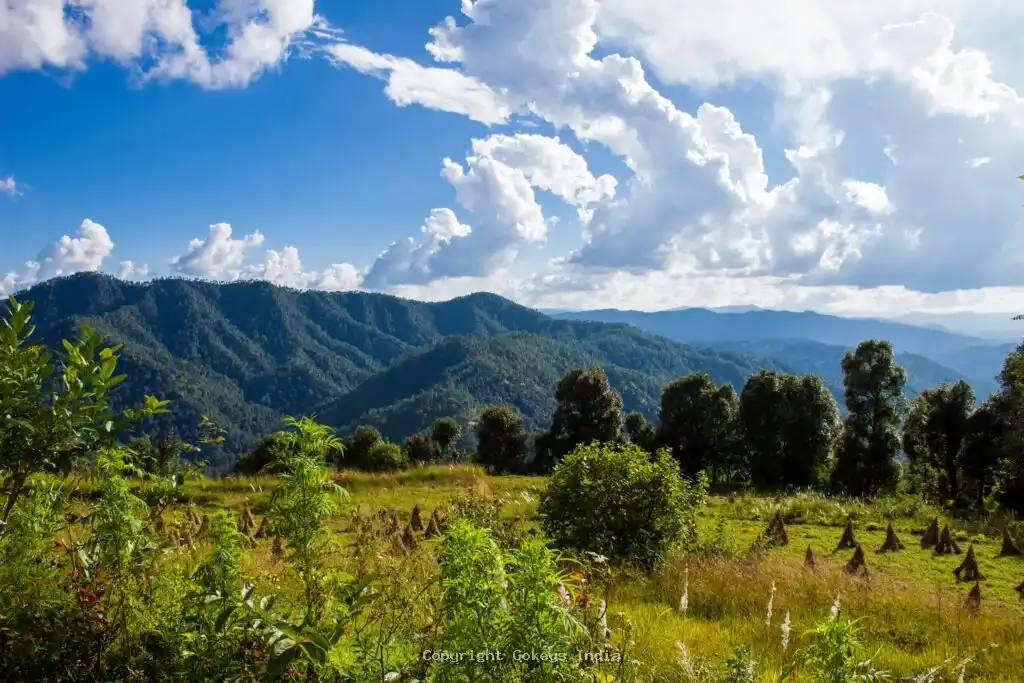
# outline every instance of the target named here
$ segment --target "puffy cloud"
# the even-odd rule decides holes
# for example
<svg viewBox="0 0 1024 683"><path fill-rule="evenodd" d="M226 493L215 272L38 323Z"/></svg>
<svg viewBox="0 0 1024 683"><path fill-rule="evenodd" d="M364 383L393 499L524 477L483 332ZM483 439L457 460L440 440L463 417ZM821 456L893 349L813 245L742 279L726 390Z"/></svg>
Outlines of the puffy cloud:
<svg viewBox="0 0 1024 683"><path fill-rule="evenodd" d="M20 186L11 175L6 178L0 178L0 194L7 194L12 196L21 194Z"/></svg>
<svg viewBox="0 0 1024 683"><path fill-rule="evenodd" d="M112 252L114 245L104 226L87 219L82 222L74 237L65 235L41 252L35 261L28 265L29 273L26 277L27 281L43 280L58 276L68 275L79 272L99 270L103 262Z"/></svg>
<svg viewBox="0 0 1024 683"><path fill-rule="evenodd" d="M124 280L135 278L145 278L149 273L149 269L148 265L144 264L137 266L130 260L119 262L119 267L117 273L117 278Z"/></svg>
<svg viewBox="0 0 1024 683"><path fill-rule="evenodd" d="M442 174L454 188L460 205L477 217L473 227L461 224L453 211L446 208L434 209L421 228L421 238L399 240L383 252L367 273L365 285L376 288L400 284L417 284L440 278L480 277L509 266L521 246L542 243L546 240L549 223L535 195L534 188L544 189L585 213L589 205L614 195L616 182L611 176L593 177L583 157L557 139L533 134L491 135L474 141L464 166L450 159L444 159Z"/></svg>
<svg viewBox="0 0 1024 683"><path fill-rule="evenodd" d="M338 43L327 46L326 52L335 64L348 66L364 73L378 75L387 80L386 93L399 107L414 104L430 108L460 114L486 124L500 124L506 122L511 112L500 94L484 84L453 69L424 67L409 59L374 53L362 47L346 43Z"/></svg>
<svg viewBox="0 0 1024 683"><path fill-rule="evenodd" d="M232 226L226 222L210 225L207 239L191 239L186 253L171 260L171 267L179 273L212 278L235 279L241 274L243 262L247 252L263 244L264 238L261 233L255 232L244 236L240 239L232 239Z"/></svg>
<svg viewBox="0 0 1024 683"><path fill-rule="evenodd" d="M208 14L198 16L184 0L76 0L19 0L0 5L0 74L13 70L51 67L79 70L86 68L88 59L109 59L136 68L143 79L162 78L187 79L207 88L243 87L267 69L276 66L319 33L329 32L314 12L314 0L220 0ZM204 46L213 34L226 36L216 58ZM198 23L208 30L201 37L195 28Z"/></svg>

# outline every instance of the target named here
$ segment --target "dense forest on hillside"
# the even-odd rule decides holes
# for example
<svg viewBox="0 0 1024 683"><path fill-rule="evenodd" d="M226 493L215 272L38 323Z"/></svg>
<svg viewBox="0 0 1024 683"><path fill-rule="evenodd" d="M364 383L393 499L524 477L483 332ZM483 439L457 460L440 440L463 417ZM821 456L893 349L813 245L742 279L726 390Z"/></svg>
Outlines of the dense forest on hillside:
<svg viewBox="0 0 1024 683"><path fill-rule="evenodd" d="M427 429L437 417L453 416L464 423L472 422L487 404L511 405L522 415L527 431L549 426L556 379L573 367L602 367L627 408L654 420L663 386L676 377L701 371L739 391L748 376L759 370L820 374L836 399L842 395L836 347L784 348L776 344L688 346L620 324L557 320L494 295L477 294L441 303L422 303L379 294L300 292L257 281L224 284L164 278L144 284L129 283L91 272L47 281L21 294L38 305L39 336L50 345L75 335L80 324L87 324L110 342L123 344L122 363L130 379L115 398L119 406L133 404L149 393L170 400L176 409L169 415L155 417L146 427L151 434L192 439L204 415L222 427L225 445L208 454L212 464L222 470L289 414L318 413L325 422L346 433L361 423L374 423L386 438L398 440ZM922 358L900 356L910 373L908 394L961 377L956 372Z"/></svg>

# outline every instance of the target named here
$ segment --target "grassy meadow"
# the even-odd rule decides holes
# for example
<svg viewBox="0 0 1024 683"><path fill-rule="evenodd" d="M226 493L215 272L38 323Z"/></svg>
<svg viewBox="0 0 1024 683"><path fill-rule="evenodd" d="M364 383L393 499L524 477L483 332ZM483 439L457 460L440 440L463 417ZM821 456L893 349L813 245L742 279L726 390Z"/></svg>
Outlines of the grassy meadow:
<svg viewBox="0 0 1024 683"><path fill-rule="evenodd" d="M739 645L749 645L757 666L756 680L778 681L784 666L781 627L789 618L793 636L786 653L802 646L807 631L827 616L837 600L843 614L861 620L863 642L875 665L896 680L911 677L921 681L1018 681L1024 679L1024 601L1014 589L1024 578L1024 557L1000 557L1002 519L956 520L909 496L880 499L871 504L808 494L775 498L711 496L699 515L699 548L675 556L652 574L586 562L566 565L583 573L585 590L607 600L610 627L621 626L632 643L632 656L645 664L647 681L699 680L702 668L721 665ZM546 479L526 476L488 476L475 465L423 466L395 474L335 473L336 480L346 491L344 511L330 519L329 526L337 548L330 561L353 570L370 552L387 556L389 548L368 546L356 520L377 519L386 508L404 525L417 504L426 516L460 498L493 501L506 527L527 534L537 526L536 505ZM195 510L208 515L225 508L240 518L249 507L258 525L278 480L272 477L242 478L188 480L164 515L169 534ZM980 614L971 616L963 605L971 584L958 583L952 572L964 555L937 556L919 547L919 538L933 516L950 524L964 553L973 542L982 574ZM243 574L285 595L300 588L286 565L274 553L269 539L260 539L245 550ZM390 559L393 576L412 583L430 581L436 567L434 552L438 539L419 541L417 551ZM866 553L867 577L852 576L843 570L854 551L834 551L847 520L852 520L856 537ZM755 539L778 510L785 520L790 543L765 550L754 549ZM907 549L899 552L879 553L889 519ZM430 621L429 602L424 602L406 617ZM816 553L817 572L803 567L808 546ZM1018 540L1024 542L1021 524L1011 525ZM193 553L202 553L204 540L196 538ZM687 597L685 612L679 607L684 591ZM78 495L90 496L85 484Z"/></svg>

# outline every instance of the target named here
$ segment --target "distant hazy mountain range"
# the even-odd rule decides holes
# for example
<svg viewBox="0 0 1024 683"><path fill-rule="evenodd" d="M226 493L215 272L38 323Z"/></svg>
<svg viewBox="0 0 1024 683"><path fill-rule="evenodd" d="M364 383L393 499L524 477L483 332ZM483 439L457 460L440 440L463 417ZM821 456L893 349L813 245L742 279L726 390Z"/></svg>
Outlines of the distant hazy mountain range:
<svg viewBox="0 0 1024 683"><path fill-rule="evenodd" d="M813 356L826 365L864 339L884 339L890 341L908 369L918 368L918 377L928 385L951 371L970 380L981 398L992 391L1004 358L1016 345L944 330L879 319L837 317L813 312L775 311L751 307L731 307L727 310L717 309L686 308L656 312L607 309L554 314L556 318L628 324L648 332L680 342L770 356L791 365L801 358L811 361ZM799 366L821 375L819 362ZM919 384L911 372L912 384Z"/></svg>
<svg viewBox="0 0 1024 683"><path fill-rule="evenodd" d="M992 346L981 339L897 323L846 319L815 314L754 310L726 313L695 309L654 313L595 311L550 316L491 294L476 294L441 303L426 303L367 293L298 292L261 282L215 283L176 279L130 283L94 273L43 282L18 296L36 301L35 321L41 338L54 345L87 322L113 342L124 343L123 366L130 378L119 392L123 402L135 402L148 393L172 400L173 415L158 419L151 428L191 438L202 415L215 419L227 430L227 446L221 466L260 436L278 428L282 416L317 413L322 421L346 431L361 423L372 423L395 440L424 429L438 416L451 415L468 422L485 404L504 403L517 407L530 429L544 427L551 416L556 379L573 367L602 366L627 407L655 418L662 386L674 377L702 370L740 390L748 374L763 369L819 374L841 402L840 360L845 350L865 338L891 339L910 375L909 393L966 376L980 395L988 394L1008 346Z"/></svg>

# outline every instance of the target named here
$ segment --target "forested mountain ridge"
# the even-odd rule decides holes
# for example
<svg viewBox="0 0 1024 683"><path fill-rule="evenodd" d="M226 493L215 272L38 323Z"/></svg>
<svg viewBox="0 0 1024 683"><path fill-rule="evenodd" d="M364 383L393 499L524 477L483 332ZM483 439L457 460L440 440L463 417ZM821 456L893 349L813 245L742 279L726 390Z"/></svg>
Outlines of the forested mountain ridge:
<svg viewBox="0 0 1024 683"><path fill-rule="evenodd" d="M255 281L222 284L182 279L159 279L140 285L93 273L45 281L18 296L36 303L37 335L50 346L57 346L84 322L111 342L124 343L122 368L130 378L117 394L120 401L135 403L148 393L173 401L173 416L152 426L158 432L175 431L188 439L204 414L225 428L228 446L235 454L248 448L254 439L278 427L281 416L324 410L325 421L341 428L353 421L377 419L403 428L425 424L442 414L466 417L493 397L523 408L531 425L544 422L558 375L576 364L602 365L631 405L649 414L655 410L662 383L679 374L702 370L739 388L747 374L762 368L789 369L773 361L689 347L623 325L557 320L492 294L476 294L440 303L423 303L380 294L297 291ZM361 384L394 365L394 369L360 388ZM359 388L348 401L342 397Z"/></svg>

